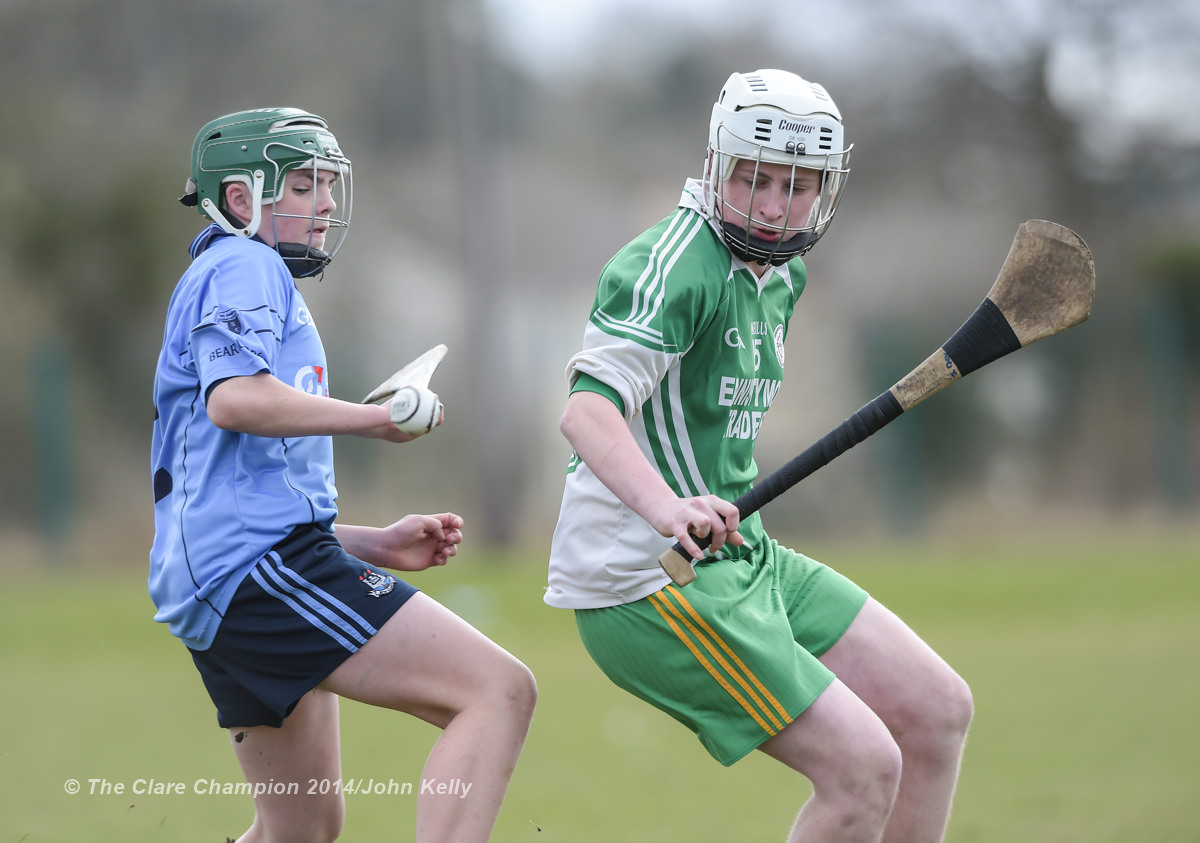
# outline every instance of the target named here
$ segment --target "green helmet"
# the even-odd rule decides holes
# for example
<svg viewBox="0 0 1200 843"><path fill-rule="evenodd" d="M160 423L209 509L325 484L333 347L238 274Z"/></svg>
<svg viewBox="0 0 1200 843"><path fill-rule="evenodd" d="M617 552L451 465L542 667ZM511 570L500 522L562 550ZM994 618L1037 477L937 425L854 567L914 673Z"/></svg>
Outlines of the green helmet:
<svg viewBox="0 0 1200 843"><path fill-rule="evenodd" d="M349 226L352 193L350 161L342 153L324 118L296 108L265 108L232 113L209 122L198 132L192 150L190 179L180 201L221 226L228 233L250 238L258 232L263 206L274 203L281 190L286 172L304 167L338 172L341 195L336 218L319 218L314 210L312 218L327 223L335 242L322 251L309 244L275 244L295 277L307 277L321 271L341 246ZM231 216L224 207L223 184L240 181L253 192L253 218L245 222Z"/></svg>

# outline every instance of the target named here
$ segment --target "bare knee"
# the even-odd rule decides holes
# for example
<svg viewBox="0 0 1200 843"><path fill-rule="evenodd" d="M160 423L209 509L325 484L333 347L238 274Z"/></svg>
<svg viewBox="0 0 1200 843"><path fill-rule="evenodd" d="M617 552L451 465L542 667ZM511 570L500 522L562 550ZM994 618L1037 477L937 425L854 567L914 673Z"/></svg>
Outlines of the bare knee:
<svg viewBox="0 0 1200 843"><path fill-rule="evenodd" d="M285 802L275 801L268 804L258 802L254 823L250 831L238 841L262 843L331 843L339 837L343 827L345 815L345 803L340 791L320 795L310 795L303 793L288 798Z"/></svg>
<svg viewBox="0 0 1200 843"><path fill-rule="evenodd" d="M902 772L903 758L901 749L882 721L871 716L843 723L838 729L816 737L816 741L801 743L802 754L794 768L806 775L813 786L814 800L825 821L845 830L847 839L859 839L859 835L848 833L852 829L883 829L897 796ZM787 763L788 757L776 756Z"/></svg>
<svg viewBox="0 0 1200 843"><path fill-rule="evenodd" d="M507 652L500 651L500 655L479 666L467 694L459 697L458 704L447 712L450 719L471 711L490 718L498 717L507 723L527 727L531 721L538 694L536 682L532 673L522 662Z"/></svg>
<svg viewBox="0 0 1200 843"><path fill-rule="evenodd" d="M506 707L514 711L516 717L527 724L531 721L538 695L536 680L529 668L513 657L501 674L501 678L496 685L495 692L501 696Z"/></svg>
<svg viewBox="0 0 1200 843"><path fill-rule="evenodd" d="M331 843L337 839L342 830L345 817L345 804L340 794L336 798L332 798L323 805L323 811L317 816L311 839L314 843Z"/></svg>
<svg viewBox="0 0 1200 843"><path fill-rule="evenodd" d="M956 734L965 737L973 717L973 696L969 686L962 678L954 673L951 686L947 692L945 703L944 719L949 729Z"/></svg>
<svg viewBox="0 0 1200 843"><path fill-rule="evenodd" d="M859 746L853 756L847 758L838 773L838 788L840 800L846 807L848 815L847 822L863 819L882 825L890 813L898 792L902 771L902 753L895 741L890 739L878 739Z"/></svg>
<svg viewBox="0 0 1200 843"><path fill-rule="evenodd" d="M973 699L968 683L952 671L948 671L948 675L943 677L940 688L933 701L927 727L953 743L960 743L964 740L973 716Z"/></svg>
<svg viewBox="0 0 1200 843"><path fill-rule="evenodd" d="M831 763L809 773L814 796L801 815L811 821L829 829L837 829L836 839L867 839L878 835L886 825L898 794L902 768L901 750L883 729L876 733L862 736L832 759Z"/></svg>
<svg viewBox="0 0 1200 843"><path fill-rule="evenodd" d="M949 756L956 759L961 752L973 715L973 697L968 684L949 668L931 687L924 690L919 700L903 708L889 723L907 758Z"/></svg>

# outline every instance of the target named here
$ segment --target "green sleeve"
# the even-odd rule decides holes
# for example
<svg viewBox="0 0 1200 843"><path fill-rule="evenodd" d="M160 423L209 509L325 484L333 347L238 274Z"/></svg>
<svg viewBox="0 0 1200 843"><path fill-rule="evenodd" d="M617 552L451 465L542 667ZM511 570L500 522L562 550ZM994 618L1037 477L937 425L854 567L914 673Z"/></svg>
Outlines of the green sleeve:
<svg viewBox="0 0 1200 843"><path fill-rule="evenodd" d="M580 373L576 379L570 390L572 394L583 391L597 393L612 401L623 415L625 411L624 402L616 390L594 377L585 373Z"/></svg>

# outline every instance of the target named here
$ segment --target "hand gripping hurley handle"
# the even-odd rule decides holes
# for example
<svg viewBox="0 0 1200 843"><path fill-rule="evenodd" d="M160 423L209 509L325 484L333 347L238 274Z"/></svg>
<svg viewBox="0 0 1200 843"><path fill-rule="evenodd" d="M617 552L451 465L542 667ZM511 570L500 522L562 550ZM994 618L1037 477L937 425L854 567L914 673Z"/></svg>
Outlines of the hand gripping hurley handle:
<svg viewBox="0 0 1200 843"><path fill-rule="evenodd" d="M1090 250L1078 235L1057 223L1033 219L1020 226L998 278L986 298L950 339L918 367L734 502L743 520L826 464L878 431L903 413L956 380L1009 353L1086 320L1090 314L1095 288L1095 267ZM661 566L677 585L686 585L696 578L692 560L678 542L658 558ZM701 550L709 546L710 537L696 538Z"/></svg>
<svg viewBox="0 0 1200 843"><path fill-rule="evenodd" d="M856 412L800 454L789 461L735 501L741 520L749 516L820 468L873 434L905 411L892 392L888 391L882 394ZM677 541L673 546L659 557L660 565L677 585L684 586L696 578L691 558ZM696 542L702 550L710 546L711 536L696 537Z"/></svg>

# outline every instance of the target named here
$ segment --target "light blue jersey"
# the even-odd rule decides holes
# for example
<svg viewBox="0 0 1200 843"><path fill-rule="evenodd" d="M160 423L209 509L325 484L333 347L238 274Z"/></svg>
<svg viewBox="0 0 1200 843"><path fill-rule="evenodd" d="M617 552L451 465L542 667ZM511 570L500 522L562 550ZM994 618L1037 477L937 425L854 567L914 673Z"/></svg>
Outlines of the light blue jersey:
<svg viewBox="0 0 1200 843"><path fill-rule="evenodd" d="M226 235L214 224L199 235L191 246L193 261L176 288L169 305L163 343L155 377L152 458L156 534L150 556L149 592L158 610L155 617L193 649L209 648L224 612L241 581L266 552L299 525L332 522L337 513L331 437L323 436L272 439L218 429L208 418L205 404L209 389L223 379L265 372L307 393L329 396L324 347L304 300L278 252L261 242Z"/></svg>

